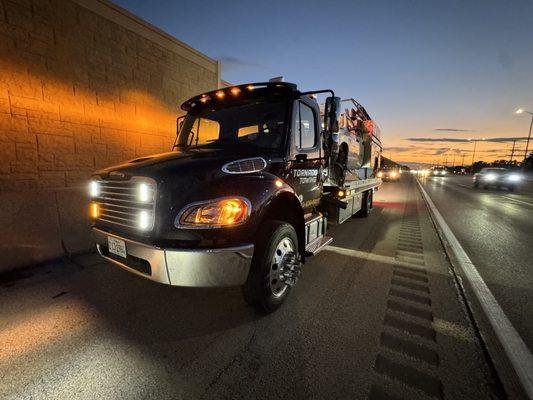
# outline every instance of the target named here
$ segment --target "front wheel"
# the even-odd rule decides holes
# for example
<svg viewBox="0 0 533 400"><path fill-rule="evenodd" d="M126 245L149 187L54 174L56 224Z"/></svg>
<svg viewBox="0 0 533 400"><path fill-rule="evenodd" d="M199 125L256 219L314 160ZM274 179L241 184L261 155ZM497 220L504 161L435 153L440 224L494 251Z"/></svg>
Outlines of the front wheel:
<svg viewBox="0 0 533 400"><path fill-rule="evenodd" d="M262 228L255 242L255 248L250 271L246 282L243 287L243 295L246 302L260 311L268 313L272 312L279 308L288 295L291 289L289 282L293 284L298 273L300 260L298 252L298 240L294 228L289 224L279 221L269 221Z"/></svg>

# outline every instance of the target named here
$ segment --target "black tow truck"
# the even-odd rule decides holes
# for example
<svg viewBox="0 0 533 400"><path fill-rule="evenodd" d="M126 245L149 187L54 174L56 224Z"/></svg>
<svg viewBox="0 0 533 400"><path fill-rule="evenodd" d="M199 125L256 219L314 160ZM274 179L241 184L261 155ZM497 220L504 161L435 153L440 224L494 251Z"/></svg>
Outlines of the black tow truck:
<svg viewBox="0 0 533 400"><path fill-rule="evenodd" d="M382 181L374 176L379 167L381 146L376 126L358 102L351 101L358 109L341 110L341 100L330 90L300 92L295 84L280 82L265 82L234 86L202 94L187 101L180 107L187 113L178 119L178 131L173 150L167 153L142 157L95 172L89 185L91 198L90 209L94 236L99 254L109 261L135 274L164 284L191 287L242 286L245 300L258 309L271 312L280 306L296 282L303 263L333 240L326 235L328 225L342 223L355 214L367 216L372 206L373 193ZM329 94L322 108L316 101L316 94Z"/></svg>

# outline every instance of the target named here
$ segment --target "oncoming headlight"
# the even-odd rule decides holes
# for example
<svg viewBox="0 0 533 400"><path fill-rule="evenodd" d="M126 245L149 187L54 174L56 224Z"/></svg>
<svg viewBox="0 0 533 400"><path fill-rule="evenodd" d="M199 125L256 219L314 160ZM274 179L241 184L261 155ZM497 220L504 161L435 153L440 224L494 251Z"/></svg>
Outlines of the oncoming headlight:
<svg viewBox="0 0 533 400"><path fill-rule="evenodd" d="M238 196L221 198L203 202L193 203L185 207L176 217L175 224L176 228L215 228L236 226L245 222L251 214L251 204L248 199Z"/></svg>
<svg viewBox="0 0 533 400"><path fill-rule="evenodd" d="M496 180L497 177L496 174L488 174L487 176L486 174L485 180L490 181L492 181Z"/></svg>
<svg viewBox="0 0 533 400"><path fill-rule="evenodd" d="M378 172L377 177L379 178L383 177L383 172Z"/></svg>
<svg viewBox="0 0 533 400"><path fill-rule="evenodd" d="M513 182L515 182L520 181L522 177L520 175L516 174L512 174L510 175L509 175L508 179Z"/></svg>

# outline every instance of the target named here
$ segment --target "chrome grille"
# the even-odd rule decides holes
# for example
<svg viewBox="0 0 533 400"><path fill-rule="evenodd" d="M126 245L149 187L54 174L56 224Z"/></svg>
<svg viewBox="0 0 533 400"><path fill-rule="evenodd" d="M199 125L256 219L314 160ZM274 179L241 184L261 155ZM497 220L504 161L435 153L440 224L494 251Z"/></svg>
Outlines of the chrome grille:
<svg viewBox="0 0 533 400"><path fill-rule="evenodd" d="M111 180L97 180L99 187L99 194L91 200L99 205L99 211L97 220L133 229L140 229L139 221L143 211L148 215L149 225L142 230L151 230L153 226L155 207L156 184L152 179L141 177L134 177L127 181ZM139 189L143 183L146 189L145 193L147 200L141 201Z"/></svg>

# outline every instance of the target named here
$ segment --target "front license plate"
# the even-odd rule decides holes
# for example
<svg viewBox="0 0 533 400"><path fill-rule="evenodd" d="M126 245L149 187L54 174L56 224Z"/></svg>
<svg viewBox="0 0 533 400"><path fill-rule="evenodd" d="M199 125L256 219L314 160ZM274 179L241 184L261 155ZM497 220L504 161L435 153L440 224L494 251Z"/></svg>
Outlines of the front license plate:
<svg viewBox="0 0 533 400"><path fill-rule="evenodd" d="M108 237L108 248L110 253L117 255L121 257L125 258L127 257L126 246L125 241L112 237Z"/></svg>

